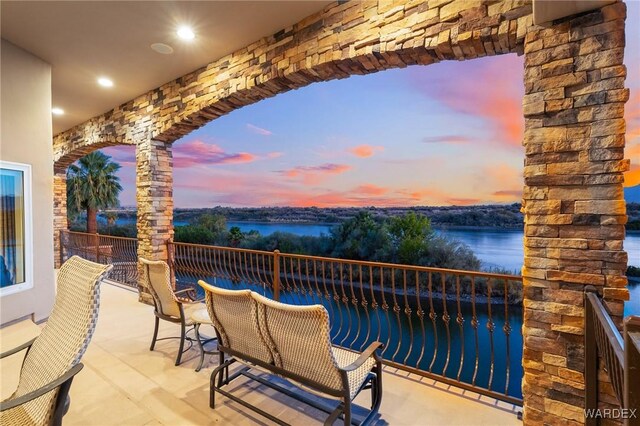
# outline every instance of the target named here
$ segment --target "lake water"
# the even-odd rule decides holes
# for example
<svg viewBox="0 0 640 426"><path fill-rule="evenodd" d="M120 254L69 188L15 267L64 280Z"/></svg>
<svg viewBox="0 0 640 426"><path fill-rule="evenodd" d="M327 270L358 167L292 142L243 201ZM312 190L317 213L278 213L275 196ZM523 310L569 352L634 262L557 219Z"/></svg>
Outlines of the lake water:
<svg viewBox="0 0 640 426"><path fill-rule="evenodd" d="M461 241L469 246L476 256L481 260L483 267L488 268L503 268L519 274L524 256L523 245L523 230L475 229L446 228L435 230L438 234ZM244 232L255 230L259 231L263 236L277 231L293 233L299 235L305 235L318 236L322 234L328 234L332 225L322 224L296 224L245 222L228 222L228 227L237 226ZM640 233L630 231L625 238L624 247L628 254L629 264L640 267ZM640 316L640 283L631 283L629 287L631 294L631 299L625 305L625 315L635 314Z"/></svg>
<svg viewBox="0 0 640 426"><path fill-rule="evenodd" d="M514 271L519 271L522 265L523 255L523 230L444 228L435 230L438 234L462 241L470 247L478 258L482 261L485 267L497 267L504 268ZM227 223L228 227L237 226L244 232L254 230L259 232L263 235L268 235L275 232L287 232L299 235L318 236L322 234L329 234L332 225L324 224L278 223L251 222L231 221ZM640 266L640 233L628 233L625 240L624 244L629 256L629 264Z"/></svg>
<svg viewBox="0 0 640 426"><path fill-rule="evenodd" d="M523 250L523 230L475 229L446 228L436 230L438 234L459 240L468 245L474 253L481 261L485 268L502 268L519 273L524 255ZM333 225L327 224L250 222L228 221L227 227L237 226L244 232L255 230L266 236L274 232L288 232L300 235L318 236L322 234L328 234ZM629 264L640 267L640 232L628 232L623 246L628 254ZM640 283L633 283L629 286L631 293L631 300L625 304L625 315L633 314L640 315ZM118 224L133 223L134 219L118 218ZM174 226L182 226L188 223L176 221Z"/></svg>
<svg viewBox="0 0 640 426"><path fill-rule="evenodd" d="M277 232L286 232L298 235L319 236L322 234L328 234L333 225L305 223L274 223L256 222L230 221L226 223L228 228L235 226L239 227L241 231L245 232L256 231L263 235L268 235Z"/></svg>
<svg viewBox="0 0 640 426"><path fill-rule="evenodd" d="M332 340L356 349L361 349L374 339L386 342L387 348L383 354L383 358L483 387L500 391L517 398L521 398L522 356L522 307L510 304L508 317L500 305L494 306L492 316L488 316L489 304L478 303L475 308L467 302L456 306L453 302L446 302L447 310L454 315L449 326L442 321L444 310L436 302L434 322L428 315L421 319L414 314L409 317L400 309L394 314L393 310L373 310L351 303L317 297L312 292L305 294L281 291L281 300L293 304L321 303L329 310L332 321ZM437 229L438 234L461 241L470 247L486 268L500 267L517 273L521 268L523 256L523 232L519 230L467 229L449 229ZM316 236L329 233L332 225L322 224L293 224L229 221L228 226L238 226L243 232L258 231L264 236L277 231ZM640 265L640 233L627 235L625 247L629 253L630 264ZM625 315L640 314L640 285L630 286L632 299L625 307ZM210 280L220 286L234 288L239 286L253 288L247 283L212 278ZM192 277L187 272L176 270L176 277L179 282L194 285L197 277ZM268 288L260 286L253 289L268 297L272 296ZM495 323L495 332L488 332L489 321ZM456 313L465 319L458 325L455 320ZM479 325L474 329L471 319L475 316ZM511 332L504 333L505 323Z"/></svg>

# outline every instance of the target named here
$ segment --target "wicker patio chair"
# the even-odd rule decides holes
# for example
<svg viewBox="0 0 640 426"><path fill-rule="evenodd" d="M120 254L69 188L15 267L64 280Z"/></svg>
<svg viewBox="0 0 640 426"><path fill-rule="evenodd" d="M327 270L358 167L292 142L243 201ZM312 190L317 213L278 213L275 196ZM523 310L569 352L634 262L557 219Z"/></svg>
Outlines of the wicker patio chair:
<svg viewBox="0 0 640 426"><path fill-rule="evenodd" d="M195 329L199 323L198 318L207 318L205 305L196 300L196 294L194 288L188 288L174 292L171 282L169 265L163 261L155 261L139 258L143 268L143 282L151 294L154 302L155 325L150 350L154 350L156 342L160 340L179 338L180 342L179 348L175 363L176 366L180 365L182 356L191 346L195 340L201 351L201 362L198 371L202 364L204 353L203 343L197 331L195 339L188 336L189 332ZM181 332L180 337L168 337L157 339L160 319L170 322L180 324ZM185 340L190 342L189 348L184 349Z"/></svg>
<svg viewBox="0 0 640 426"><path fill-rule="evenodd" d="M328 413L326 425L331 424L342 415L345 425L352 422L352 401L362 389L371 388L371 409L360 424L369 424L375 417L381 404L382 392L382 371L381 360L377 353L382 344L374 341L362 354L336 347L331 344L329 316L325 308L320 305L303 306L289 305L273 301L248 290L223 290L198 281L205 290L206 304L219 336L220 364L212 373L210 406L214 409L216 391L282 425L281 420L226 391L221 388L240 375L248 377ZM252 368L257 368L289 380L313 393L341 401L336 408L332 410L310 398L248 372ZM247 365L230 376L228 369L236 360ZM224 353L232 357L224 362Z"/></svg>
<svg viewBox="0 0 640 426"><path fill-rule="evenodd" d="M96 325L99 307L99 285L111 268L111 265L97 264L74 255L62 265L58 273L57 282L57 292L52 312L40 335L29 342L0 355L0 359L27 349L20 373L18 387L11 397L0 403L0 425L60 425L69 405L68 393L73 377L84 367L80 361L88 346Z"/></svg>

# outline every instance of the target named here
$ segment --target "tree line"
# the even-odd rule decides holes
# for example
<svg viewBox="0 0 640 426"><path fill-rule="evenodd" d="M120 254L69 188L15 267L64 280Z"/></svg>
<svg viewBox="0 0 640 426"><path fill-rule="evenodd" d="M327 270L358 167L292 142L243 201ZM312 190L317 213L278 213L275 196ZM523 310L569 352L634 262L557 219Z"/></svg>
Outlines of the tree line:
<svg viewBox="0 0 640 426"><path fill-rule="evenodd" d="M243 232L236 226L227 229L226 219L223 215L203 214L192 224L175 228L175 241L179 242L227 246L267 251L279 250L286 253L301 254L356 260L360 260L468 270L480 270L480 262L468 246L459 241L446 238L438 235L433 231L430 219L424 215L413 212L408 212L402 215L383 219L377 218L366 210L361 210L355 216L332 227L329 233L318 236L307 236L281 232L263 235L256 231Z"/></svg>

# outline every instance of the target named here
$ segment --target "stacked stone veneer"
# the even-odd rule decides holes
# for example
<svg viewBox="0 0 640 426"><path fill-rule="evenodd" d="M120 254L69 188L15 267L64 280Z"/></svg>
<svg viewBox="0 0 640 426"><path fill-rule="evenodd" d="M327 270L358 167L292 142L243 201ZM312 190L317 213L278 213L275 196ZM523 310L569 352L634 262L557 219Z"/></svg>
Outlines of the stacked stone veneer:
<svg viewBox="0 0 640 426"><path fill-rule="evenodd" d="M67 195L66 174L64 171L55 173L53 182L54 188L54 266L56 269L60 267L62 258L60 231L68 228L67 219Z"/></svg>
<svg viewBox="0 0 640 426"><path fill-rule="evenodd" d="M167 243L173 236L173 170L171 145L155 140L150 140L136 144L136 162L137 166L136 181L137 222L138 244L138 256L152 260L168 260L168 248ZM141 286L140 297L142 301L151 302L147 289ZM140 273L140 277L144 276Z"/></svg>
<svg viewBox="0 0 640 426"><path fill-rule="evenodd" d="M622 63L625 6L621 3L544 27L533 26L530 1L411 0L334 3L304 20L147 93L54 137L54 154L59 169L91 150L115 144L136 144L139 255L157 259L166 259L166 242L172 235L172 184L170 143L200 126L235 109L310 83L411 65L427 65L443 60L463 60L512 52L525 55L525 182L523 207L525 214L525 282L524 423L583 423L581 407L584 399L583 297L584 285L597 285L615 314L620 314L626 294L626 256L622 248L626 216L622 193L622 172L629 166L624 157L624 132L623 107L629 93L624 88L625 69Z"/></svg>
<svg viewBox="0 0 640 426"><path fill-rule="evenodd" d="M584 323L583 292L586 285L596 286L614 315L622 315L623 303L628 297L626 272L627 256L623 249L626 215L622 184L629 162L624 159L625 132L624 107L630 93L624 86L626 71L623 61L625 4L619 3L560 23L548 28L531 30L525 38L525 95L523 103L525 118L525 186L523 208L525 215L525 267L524 368L525 417L530 423L557 423L563 417L567 424L583 423L584 387ZM615 402L605 376L601 373L602 402Z"/></svg>

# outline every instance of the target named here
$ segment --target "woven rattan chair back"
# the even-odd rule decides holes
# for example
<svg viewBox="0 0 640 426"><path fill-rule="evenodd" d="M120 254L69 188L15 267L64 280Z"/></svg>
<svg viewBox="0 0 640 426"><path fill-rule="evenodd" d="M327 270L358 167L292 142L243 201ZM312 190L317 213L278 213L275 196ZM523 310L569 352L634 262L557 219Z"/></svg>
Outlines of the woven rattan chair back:
<svg viewBox="0 0 640 426"><path fill-rule="evenodd" d="M97 322L99 306L99 284L112 266L99 264L74 256L62 265L57 275L57 292L52 312L46 324L28 352L23 364L17 389L11 398L15 398L40 388L63 374L78 363L85 352L93 334ZM48 424L53 414L53 407L57 394L57 389L34 400L4 412L2 418L8 424L19 424L28 418L35 424L40 425ZM17 422L12 422L13 417Z"/></svg>
<svg viewBox="0 0 640 426"><path fill-rule="evenodd" d="M275 365L300 376L338 391L344 388L336 361L333 354L330 335L330 325L328 311L321 305L298 306L279 303L255 293L251 296L258 302L258 320L265 339L273 354Z"/></svg>
<svg viewBox="0 0 640 426"><path fill-rule="evenodd" d="M170 269L167 263L163 261L152 261L140 257L139 259L142 264L142 281L152 295L157 311L162 315L176 318L180 318L180 307L171 285Z"/></svg>
<svg viewBox="0 0 640 426"><path fill-rule="evenodd" d="M273 362L273 358L259 329L257 318L257 304L251 295L251 290L228 290L212 286L203 281L197 283L205 290L206 306L213 323L218 333L220 344L232 350L269 364Z"/></svg>

